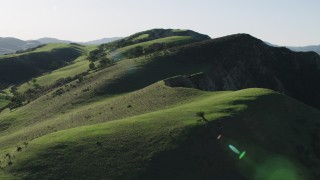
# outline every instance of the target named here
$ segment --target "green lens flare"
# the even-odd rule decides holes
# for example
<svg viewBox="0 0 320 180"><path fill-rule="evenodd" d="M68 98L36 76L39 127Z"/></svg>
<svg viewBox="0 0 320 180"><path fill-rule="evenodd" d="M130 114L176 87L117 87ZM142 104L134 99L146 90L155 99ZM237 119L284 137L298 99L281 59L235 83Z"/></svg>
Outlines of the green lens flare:
<svg viewBox="0 0 320 180"><path fill-rule="evenodd" d="M246 155L246 151L244 151L239 155L239 159L241 159Z"/></svg>
<svg viewBox="0 0 320 180"><path fill-rule="evenodd" d="M240 152L236 147L232 145L228 145L228 146L234 153L239 154L240 154Z"/></svg>

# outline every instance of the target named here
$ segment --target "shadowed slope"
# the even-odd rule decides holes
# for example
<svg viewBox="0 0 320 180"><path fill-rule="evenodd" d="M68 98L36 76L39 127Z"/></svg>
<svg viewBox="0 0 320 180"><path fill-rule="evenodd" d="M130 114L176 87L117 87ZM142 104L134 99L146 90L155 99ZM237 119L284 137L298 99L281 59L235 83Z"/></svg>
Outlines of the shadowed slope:
<svg viewBox="0 0 320 180"><path fill-rule="evenodd" d="M290 174L284 177L312 179L319 177L318 171L320 160L316 155L319 150L319 142L314 138L319 138L319 111L308 107L288 97L263 89L249 89L240 91L220 94L208 93L188 103L168 109L117 121L71 129L51 134L32 141L20 152L15 153L15 158L11 167L6 168L6 173L21 175L25 178L43 178L56 179L67 177L75 179L92 178L123 179L180 179L211 179L215 176L219 179L253 179L257 177L261 179L278 176L275 169L264 168L265 174L260 170L270 161L278 158L284 161L273 161L274 166L281 166L281 163L287 163L287 167ZM226 147L229 143L248 153L244 160L240 160ZM204 111L209 123L197 122L195 115L199 111ZM223 135L221 140L215 139L219 134Z"/></svg>

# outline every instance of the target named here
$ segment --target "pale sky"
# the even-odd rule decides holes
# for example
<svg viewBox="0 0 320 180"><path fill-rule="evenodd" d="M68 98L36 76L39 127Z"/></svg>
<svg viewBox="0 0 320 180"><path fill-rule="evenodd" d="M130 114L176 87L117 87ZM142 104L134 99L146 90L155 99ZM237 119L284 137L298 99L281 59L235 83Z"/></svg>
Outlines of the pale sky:
<svg viewBox="0 0 320 180"><path fill-rule="evenodd" d="M0 37L15 37L26 40L44 37L52 37L62 39L77 41L87 41L107 37L122 37L130 35L137 32L154 28L168 28L191 29L210 36L213 38L238 33L248 33L260 39L279 45L289 45L298 46L316 44L320 44L320 0L0 0Z"/></svg>

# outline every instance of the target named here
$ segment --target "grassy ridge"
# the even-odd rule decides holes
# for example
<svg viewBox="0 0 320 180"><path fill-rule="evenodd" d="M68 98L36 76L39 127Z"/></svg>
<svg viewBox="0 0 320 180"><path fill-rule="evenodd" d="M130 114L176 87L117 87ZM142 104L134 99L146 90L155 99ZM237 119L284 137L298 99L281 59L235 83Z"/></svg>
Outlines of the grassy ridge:
<svg viewBox="0 0 320 180"><path fill-rule="evenodd" d="M1 55L0 58L1 59L12 57L17 57L23 55L29 54L31 53L48 52L59 49L68 48L69 48L72 46L68 44L58 43L51 43L53 44L48 44L35 49L36 50L30 51L32 52L27 52L11 54L7 55Z"/></svg>
<svg viewBox="0 0 320 180"><path fill-rule="evenodd" d="M7 84L14 84L19 83L40 75L47 72L60 68L71 62L86 52L86 47L70 44L66 45L66 44L61 45L59 44L51 44L43 47L34 51L24 53L20 54L16 54L8 57L4 56L0 59L0 83Z"/></svg>
<svg viewBox="0 0 320 180"><path fill-rule="evenodd" d="M163 86L163 83L157 83L147 88L121 96L117 96L112 98L102 98L91 103L86 104L82 103L81 106L73 106L73 108L63 112L50 112L46 110L50 108L49 104L45 107L41 107L37 108L36 104L30 104L26 107L10 113L2 113L0 124L2 127L6 127L0 133L1 134L0 141L3 147L13 145L11 144L30 140L54 131L85 125L95 124L103 122L115 120L127 117L141 114L169 107L175 104L185 102L195 96L200 94L201 92L194 90L189 90L182 88L178 88L176 89ZM17 117L24 117L23 121Z"/></svg>
<svg viewBox="0 0 320 180"><path fill-rule="evenodd" d="M86 56L81 56L75 60L75 62L69 65L54 71L48 74L35 78L40 86L47 86L52 84L56 81L62 78L71 77L89 70L89 63L90 63L87 59L86 61ZM32 88L33 86L29 83L25 83L18 87L18 92L24 92L28 89Z"/></svg>
<svg viewBox="0 0 320 180"><path fill-rule="evenodd" d="M4 107L8 104L9 104L10 101L9 100L1 99L1 96L0 99L0 109Z"/></svg>
<svg viewBox="0 0 320 180"><path fill-rule="evenodd" d="M310 175L301 164L296 164L296 158L306 158L297 149L292 148L302 143L306 148L310 148L309 140L312 135L306 134L297 138L291 129L298 125L300 118L304 118L310 124L300 129L298 133L308 132L320 116L319 112L282 95L263 89L250 89L241 91L219 94L204 92L199 96L191 101L171 108L116 121L109 122L92 126L86 126L62 131L38 138L30 142L28 146L21 152L16 152L12 167L6 169L7 173L18 174L25 178L35 179L40 178L57 178L70 177L74 179L91 178L125 179L129 177L135 179L166 179L170 178L175 179L192 179L196 178L206 179L212 176L243 179L269 175L259 173L251 163L264 163L260 156L278 156L286 159L296 165L292 170L292 174L298 177L306 177ZM246 149L249 153L246 161L240 163L227 148L227 144L232 142L236 146ZM194 115L200 111L204 111L209 123L197 122L198 118ZM223 141L215 140L219 130L217 120L223 123ZM263 111L262 107L270 107L267 111ZM204 144L207 149L200 149ZM317 153L310 149L312 154ZM271 174L276 172L269 170ZM291 113L287 114L288 108ZM284 139L289 140L286 144ZM40 172L39 169L46 169Z"/></svg>
<svg viewBox="0 0 320 180"><path fill-rule="evenodd" d="M9 95L8 94L4 92L5 93L0 93L0 109L6 106L10 101L8 98Z"/></svg>
<svg viewBox="0 0 320 180"><path fill-rule="evenodd" d="M186 44L194 42L196 42L196 40L189 36L170 36L172 37L167 37L153 40L145 42L139 43L134 44L132 45L117 49L116 51L111 53L109 56L110 58L117 59L122 59L122 58L127 56L129 51L139 46L144 47L142 48L147 48L152 45L155 44L160 44L162 43L167 45L168 46L177 46ZM140 36L139 37L140 39Z"/></svg>

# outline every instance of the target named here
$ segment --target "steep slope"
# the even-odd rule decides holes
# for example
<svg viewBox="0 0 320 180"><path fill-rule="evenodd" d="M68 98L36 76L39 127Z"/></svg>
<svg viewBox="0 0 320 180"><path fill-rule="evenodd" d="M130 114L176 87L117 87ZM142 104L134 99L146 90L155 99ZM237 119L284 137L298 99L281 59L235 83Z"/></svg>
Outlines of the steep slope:
<svg viewBox="0 0 320 180"><path fill-rule="evenodd" d="M167 81L167 84L173 86L182 86L199 88L200 89L213 91L218 90L235 90L256 87L272 89L286 94L314 107L320 108L320 84L317 82L320 77L320 56L312 52L293 52L285 48L270 47L261 41L249 35L243 34L239 34L194 44L180 48L175 49L173 53L166 57L176 61L194 61L211 64L211 69L205 73L200 74L193 76L175 78Z"/></svg>
<svg viewBox="0 0 320 180"><path fill-rule="evenodd" d="M6 85L18 83L25 81L42 74L56 69L64 66L77 58L82 55L85 51L84 46L73 44L50 44L34 50L30 52L27 52L16 54L4 56L0 56L0 85Z"/></svg>
<svg viewBox="0 0 320 180"><path fill-rule="evenodd" d="M18 151L14 148L5 150L3 154L10 152L15 158L4 157L1 164L5 167L0 175L16 177L27 179L58 179L66 177L74 179L103 179L210 179L215 178L222 179L317 179L320 175L317 170L320 166L320 157L316 154L320 150L319 142L320 112L283 95L265 89L249 89L240 91L220 93L202 92L200 96L196 96L189 101L171 108L158 111L151 113L92 126L86 126L67 130L54 133L29 141L27 145L19 145L22 149ZM248 153L243 160L239 160L237 156L228 149L229 143ZM199 122L195 115L198 111L203 111L208 122ZM216 138L221 134L221 139ZM4 164L11 162L9 166Z"/></svg>

